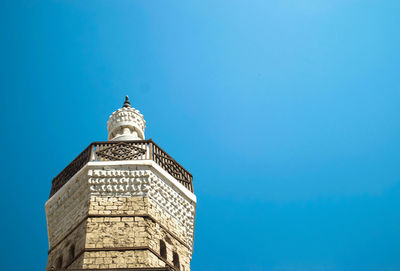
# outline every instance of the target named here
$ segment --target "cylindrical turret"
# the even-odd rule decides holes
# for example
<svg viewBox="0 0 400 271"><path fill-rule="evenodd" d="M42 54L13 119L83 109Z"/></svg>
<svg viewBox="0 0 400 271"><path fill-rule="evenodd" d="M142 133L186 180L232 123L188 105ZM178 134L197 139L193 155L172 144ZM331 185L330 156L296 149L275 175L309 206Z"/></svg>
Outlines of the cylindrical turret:
<svg viewBox="0 0 400 271"><path fill-rule="evenodd" d="M122 108L119 109L112 113L107 123L108 135L108 140L114 141L137 140L144 140L145 138L144 129L145 131L145 121L142 114L136 109L131 106L128 96L126 96L125 101Z"/></svg>

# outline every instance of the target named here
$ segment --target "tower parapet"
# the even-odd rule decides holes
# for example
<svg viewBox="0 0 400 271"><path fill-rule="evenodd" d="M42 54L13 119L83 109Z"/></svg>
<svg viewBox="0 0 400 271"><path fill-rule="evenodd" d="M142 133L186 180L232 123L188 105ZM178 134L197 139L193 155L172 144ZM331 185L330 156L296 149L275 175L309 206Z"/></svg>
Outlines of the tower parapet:
<svg viewBox="0 0 400 271"><path fill-rule="evenodd" d="M108 127L110 141L92 143L59 174L53 179L50 197L46 204L46 211L50 251L46 270L85 270L176 270L189 270L193 246L196 197L193 192L192 175L156 144L151 140L144 140L145 123L142 114L131 107L127 97L123 108L116 111L111 115ZM130 133L112 133L118 129L130 128ZM120 112L128 113L129 117Z"/></svg>

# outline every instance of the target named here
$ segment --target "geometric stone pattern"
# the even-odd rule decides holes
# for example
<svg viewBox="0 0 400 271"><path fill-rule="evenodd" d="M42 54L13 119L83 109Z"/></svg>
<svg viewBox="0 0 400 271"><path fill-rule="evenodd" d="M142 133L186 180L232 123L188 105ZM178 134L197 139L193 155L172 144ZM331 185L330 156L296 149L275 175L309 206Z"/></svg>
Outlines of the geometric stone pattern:
<svg viewBox="0 0 400 271"><path fill-rule="evenodd" d="M46 204L46 211L48 226L50 248L49 252L47 270L58 263L61 256L62 260L61 267L69 269L103 269L134 268L169 268L173 270L190 270L190 262L192 253L195 209L195 203L177 188L172 185L157 171L151 166L145 165L114 165L110 166L86 165L83 169L66 183ZM165 255L161 255L160 239L165 241ZM178 267L174 267L174 252L179 255ZM72 246L74 251L71 255Z"/></svg>
<svg viewBox="0 0 400 271"><path fill-rule="evenodd" d="M119 142L121 143L111 145L96 152L96 154L99 159L106 158L106 160L137 160L138 156L143 156L146 152L147 150L134 145L129 144L124 142Z"/></svg>
<svg viewBox="0 0 400 271"><path fill-rule="evenodd" d="M137 109L130 107L123 107L113 112L113 114L109 117L109 121L107 122L108 138L110 141L116 137L123 135L123 131L122 127L128 127L134 129L137 134L138 138L137 139L145 139L144 132L146 127L145 126L146 123L144 119L142 114Z"/></svg>
<svg viewBox="0 0 400 271"><path fill-rule="evenodd" d="M188 236L188 243L192 248L194 235L194 228L195 208L193 204L182 196L163 181L155 174L149 170L98 170L89 170L88 174L90 177L89 181L91 195L115 197L123 197L142 196L151 198L161 207L180 222L185 229Z"/></svg>

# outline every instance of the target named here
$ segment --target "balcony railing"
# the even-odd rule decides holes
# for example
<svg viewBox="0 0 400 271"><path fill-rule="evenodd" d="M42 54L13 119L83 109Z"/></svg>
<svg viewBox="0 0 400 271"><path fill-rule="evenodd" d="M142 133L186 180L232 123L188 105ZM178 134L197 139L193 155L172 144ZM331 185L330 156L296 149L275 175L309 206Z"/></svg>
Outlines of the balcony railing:
<svg viewBox="0 0 400 271"><path fill-rule="evenodd" d="M193 192L193 176L155 143L151 140L127 141L117 141L95 142L92 143L62 171L53 179L50 197L51 197L74 175L89 162L96 161L110 161L133 160L152 160L164 169L173 177L189 190Z"/></svg>

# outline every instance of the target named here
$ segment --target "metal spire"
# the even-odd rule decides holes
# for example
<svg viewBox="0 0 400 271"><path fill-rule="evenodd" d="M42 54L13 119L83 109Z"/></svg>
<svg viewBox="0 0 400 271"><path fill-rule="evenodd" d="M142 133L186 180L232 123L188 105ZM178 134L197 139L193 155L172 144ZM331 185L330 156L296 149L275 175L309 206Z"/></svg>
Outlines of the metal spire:
<svg viewBox="0 0 400 271"><path fill-rule="evenodd" d="M130 108L131 106L129 99L129 97L127 96L125 96L125 100L123 106L123 107L127 107Z"/></svg>

